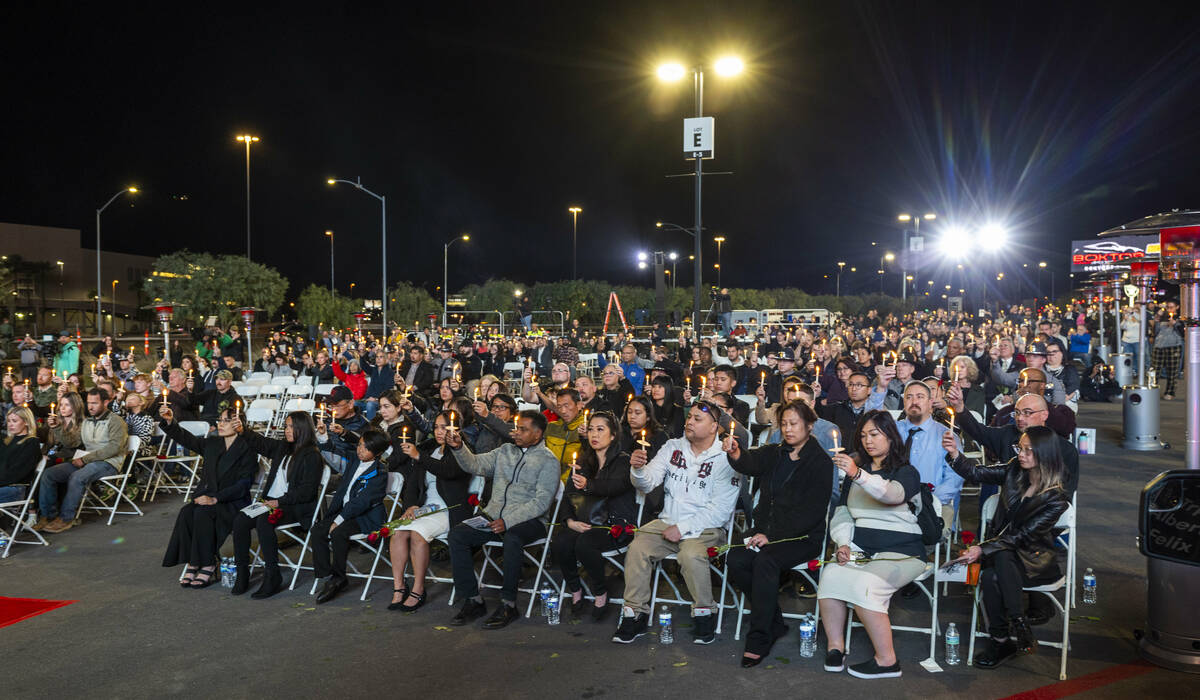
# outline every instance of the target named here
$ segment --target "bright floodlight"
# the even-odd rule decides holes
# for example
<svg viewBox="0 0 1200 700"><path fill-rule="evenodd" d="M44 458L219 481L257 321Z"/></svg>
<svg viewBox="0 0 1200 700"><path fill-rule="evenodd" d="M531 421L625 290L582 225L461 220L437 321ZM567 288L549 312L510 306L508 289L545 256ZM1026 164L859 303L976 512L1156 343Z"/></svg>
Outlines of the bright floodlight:
<svg viewBox="0 0 1200 700"><path fill-rule="evenodd" d="M672 82L680 80L684 77L686 70L682 64L676 63L667 63L659 66L657 70L657 74L659 79L666 82Z"/></svg>
<svg viewBox="0 0 1200 700"><path fill-rule="evenodd" d="M891 252L887 252L884 257L885 260L890 262L895 260L895 255Z"/></svg>
<svg viewBox="0 0 1200 700"><path fill-rule="evenodd" d="M953 257L962 257L967 251L969 240L967 232L961 228L956 226L952 226L945 229L941 235L940 242L943 254Z"/></svg>
<svg viewBox="0 0 1200 700"><path fill-rule="evenodd" d="M638 264L638 268L641 269L646 269L647 265L645 261L640 261Z"/></svg>
<svg viewBox="0 0 1200 700"><path fill-rule="evenodd" d="M673 261L677 259L678 255L674 252L670 252L668 258Z"/></svg>
<svg viewBox="0 0 1200 700"><path fill-rule="evenodd" d="M327 184L332 185L336 184L336 180L332 178L328 178L330 179L327 179Z"/></svg>
<svg viewBox="0 0 1200 700"><path fill-rule="evenodd" d="M933 220L937 218L935 213L927 213L922 217L926 220Z"/></svg>
<svg viewBox="0 0 1200 700"><path fill-rule="evenodd" d="M470 236L469 234L465 234L460 237L464 241L468 241L470 240Z"/></svg>
<svg viewBox="0 0 1200 700"><path fill-rule="evenodd" d="M127 191L131 193L138 193L138 188L134 186L132 186L127 188Z"/></svg>
<svg viewBox="0 0 1200 700"><path fill-rule="evenodd" d="M515 290L514 291L513 296L515 297L519 297L523 295L523 291L519 289Z"/></svg>
<svg viewBox="0 0 1200 700"><path fill-rule="evenodd" d="M637 255L637 259L640 261L644 261L647 260L647 253L643 252L639 252Z"/></svg>
<svg viewBox="0 0 1200 700"><path fill-rule="evenodd" d="M1007 242L1007 231L1002 225L995 223L988 223L980 231L979 235L985 248L993 252L1001 250Z"/></svg>
<svg viewBox="0 0 1200 700"><path fill-rule="evenodd" d="M740 58L733 56L719 58L714 64L714 68L718 74L724 77L734 76L740 74L744 68L744 64Z"/></svg>
<svg viewBox="0 0 1200 700"><path fill-rule="evenodd" d="M902 222L907 222L911 220L912 216L906 213L903 213L898 216L898 220Z"/></svg>

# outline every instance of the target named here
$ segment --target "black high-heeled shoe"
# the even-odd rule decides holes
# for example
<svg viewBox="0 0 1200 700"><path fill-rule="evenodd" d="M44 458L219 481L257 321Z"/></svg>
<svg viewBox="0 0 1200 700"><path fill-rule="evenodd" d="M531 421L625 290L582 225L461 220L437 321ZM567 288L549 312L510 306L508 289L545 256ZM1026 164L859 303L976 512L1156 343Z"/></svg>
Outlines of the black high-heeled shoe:
<svg viewBox="0 0 1200 700"><path fill-rule="evenodd" d="M187 566L183 575L180 581L181 588L190 588L199 569L198 567Z"/></svg>
<svg viewBox="0 0 1200 700"><path fill-rule="evenodd" d="M217 575L216 566L202 568L199 570L196 577L192 582L190 586L191 589L201 589L212 585L219 580ZM199 576L207 576L208 578L202 581ZM210 568L211 570L205 572L205 568Z"/></svg>
<svg viewBox="0 0 1200 700"><path fill-rule="evenodd" d="M403 610L402 606L409 594L407 587L399 589L393 589L394 593L400 594L400 600L388 604L387 610L394 611Z"/></svg>
<svg viewBox="0 0 1200 700"><path fill-rule="evenodd" d="M408 606L402 605L400 610L407 613L413 613L424 605L426 601L427 593L417 593L410 591L402 602L407 602L408 598L416 601L416 605Z"/></svg>
<svg viewBox="0 0 1200 700"><path fill-rule="evenodd" d="M251 594L252 599L260 600L268 598L284 590L282 577L278 570L272 570L268 569L268 571L257 591Z"/></svg>
<svg viewBox="0 0 1200 700"><path fill-rule="evenodd" d="M232 595L241 595L248 591L250 584L250 574L249 567L238 567L237 570L235 582L231 592Z"/></svg>
<svg viewBox="0 0 1200 700"><path fill-rule="evenodd" d="M758 658L752 658L747 656L743 656L741 660L741 668L750 668L754 667L758 665L762 662L765 657L760 655Z"/></svg>

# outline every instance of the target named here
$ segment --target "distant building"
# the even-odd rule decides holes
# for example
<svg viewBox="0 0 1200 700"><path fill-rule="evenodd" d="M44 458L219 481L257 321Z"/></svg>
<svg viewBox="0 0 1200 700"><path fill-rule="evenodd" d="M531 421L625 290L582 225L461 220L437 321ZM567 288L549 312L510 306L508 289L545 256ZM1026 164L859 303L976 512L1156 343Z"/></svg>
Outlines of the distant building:
<svg viewBox="0 0 1200 700"><path fill-rule="evenodd" d="M16 332L36 334L55 333L63 328L78 329L84 337L96 336L96 249L81 247L81 230L0 222L0 260L6 273L0 273L0 310L10 315ZM114 325L118 334L138 333L149 326L153 331L152 316L139 309L143 304L142 285L150 275L155 257L102 251L101 260L101 301L104 333L111 333Z"/></svg>

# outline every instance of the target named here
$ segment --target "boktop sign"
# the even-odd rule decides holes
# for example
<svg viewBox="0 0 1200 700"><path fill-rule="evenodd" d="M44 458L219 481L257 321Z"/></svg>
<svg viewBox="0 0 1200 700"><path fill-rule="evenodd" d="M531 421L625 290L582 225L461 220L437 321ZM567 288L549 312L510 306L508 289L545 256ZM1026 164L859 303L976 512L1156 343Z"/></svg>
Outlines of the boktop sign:
<svg viewBox="0 0 1200 700"><path fill-rule="evenodd" d="M1071 268L1072 272L1099 272L1131 269L1129 263L1146 259L1156 260L1159 255L1159 235L1134 235L1075 241L1072 242Z"/></svg>

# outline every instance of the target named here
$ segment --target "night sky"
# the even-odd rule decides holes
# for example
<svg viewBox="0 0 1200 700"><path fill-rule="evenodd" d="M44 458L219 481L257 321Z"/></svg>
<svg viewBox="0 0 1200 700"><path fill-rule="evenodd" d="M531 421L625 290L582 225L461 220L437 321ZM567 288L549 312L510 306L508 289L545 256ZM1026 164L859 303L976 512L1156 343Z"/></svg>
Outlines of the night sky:
<svg viewBox="0 0 1200 700"><path fill-rule="evenodd" d="M691 80L667 86L653 76L661 59L708 64L726 52L741 55L748 70L733 80L706 73L705 114L716 116L716 157L705 168L734 173L705 179L706 268L716 259L712 235L724 234L723 283L734 286L796 285L813 292L832 292L836 259L865 271L843 278L843 290L876 289L879 251L899 249L897 213L935 211L940 225L1004 222L1014 233L1003 268L974 249L963 252L984 273L1047 259L1064 278L1070 241L1163 209L1199 206L1200 22L1184 3L558 3L402 4L391 10L326 3L311 13L291 4L255 8L161 4L92 14L64 4L28 3L0 10L5 184L0 190L0 221L82 228L84 245L93 245L93 211L128 182L145 192L105 212L105 248L155 255L181 249L245 253L244 149L233 137L246 130L261 137L251 156L253 259L276 267L299 288L328 282L328 228L336 231L338 288L378 293L379 209L377 201L347 186L327 187L327 176L355 179L389 198L389 279L440 284L442 242L466 231L473 241L451 248L451 290L499 275L527 283L570 277L570 204L584 208L579 220L581 277L649 284L633 262L637 249L689 250L688 235L654 231L655 220L693 224L693 180L666 176L691 170L681 153L682 119L694 109Z"/></svg>

